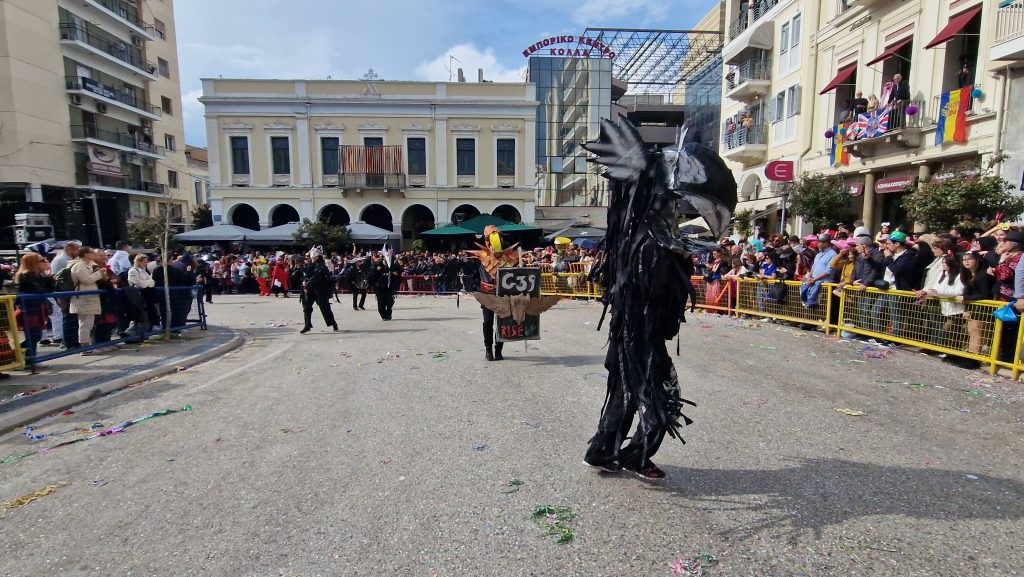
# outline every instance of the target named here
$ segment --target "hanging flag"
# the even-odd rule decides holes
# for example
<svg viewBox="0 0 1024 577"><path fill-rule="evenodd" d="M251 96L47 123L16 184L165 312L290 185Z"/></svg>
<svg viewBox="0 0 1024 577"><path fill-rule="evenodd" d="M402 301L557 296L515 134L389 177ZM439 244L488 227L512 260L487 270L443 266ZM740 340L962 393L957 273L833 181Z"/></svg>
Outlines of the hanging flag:
<svg viewBox="0 0 1024 577"><path fill-rule="evenodd" d="M968 86L963 88L945 93L941 96L935 139L936 145L952 142L967 143L967 110L970 104L972 86Z"/></svg>
<svg viewBox="0 0 1024 577"><path fill-rule="evenodd" d="M849 165L849 154L845 149L844 145L845 141L845 124L841 123L833 128L833 132L832 145L830 155L830 161L833 166L840 165Z"/></svg>
<svg viewBox="0 0 1024 577"><path fill-rule="evenodd" d="M858 115L858 122L860 126L860 138L872 138L884 135L889 129L891 114L891 106L885 106L887 107L864 114Z"/></svg>

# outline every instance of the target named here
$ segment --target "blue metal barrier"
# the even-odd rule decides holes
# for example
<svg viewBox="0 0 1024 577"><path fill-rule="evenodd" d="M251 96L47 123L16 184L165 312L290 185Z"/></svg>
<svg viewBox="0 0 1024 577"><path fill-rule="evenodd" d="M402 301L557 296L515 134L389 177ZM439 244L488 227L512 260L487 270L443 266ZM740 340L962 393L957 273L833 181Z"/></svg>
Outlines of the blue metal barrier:
<svg viewBox="0 0 1024 577"><path fill-rule="evenodd" d="M62 292L42 294L18 294L17 301L25 336L26 364L30 366L70 355L117 345L138 343L147 338L164 334L162 323L167 319L171 324L171 331L198 328L205 331L207 327L202 285L187 287L170 287L171 305L168 313L163 287L155 287L150 293L131 288L89 291ZM78 327L77 316L70 313L72 298L94 295L100 296L101 314L97 315L92 335L92 344L84 347L78 345ZM46 332L54 336L49 339L43 339ZM153 329L159 322L162 327L158 330ZM64 338L58 343L57 334Z"/></svg>

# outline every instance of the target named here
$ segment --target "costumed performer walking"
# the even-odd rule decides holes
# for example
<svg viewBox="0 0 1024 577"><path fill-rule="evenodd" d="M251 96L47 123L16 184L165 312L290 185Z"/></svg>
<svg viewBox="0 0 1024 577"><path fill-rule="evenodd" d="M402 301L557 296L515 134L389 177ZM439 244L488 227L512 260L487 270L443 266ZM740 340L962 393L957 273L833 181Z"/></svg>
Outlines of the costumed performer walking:
<svg viewBox="0 0 1024 577"><path fill-rule="evenodd" d="M339 328L331 309L331 300L333 293L333 278L325 263L321 247L314 246L309 252L310 263L304 265L303 272L302 290L300 297L304 315L304 327L300 330L300 334L308 333L312 328L311 320L314 304L318 306L323 317L325 324L337 332Z"/></svg>
<svg viewBox="0 0 1024 577"><path fill-rule="evenodd" d="M591 439L584 463L610 472L625 469L646 480L661 480L666 474L651 461L666 434L680 439L680 420L689 425L692 421L682 413L683 404L696 405L679 397L679 381L665 343L678 334L688 296L692 295L691 279L694 268L690 252L711 250L715 244L691 240L678 234L678 203L684 199L706 219L714 238L721 238L737 202L735 178L719 156L711 149L697 143L685 143L686 130L681 131L678 145L665 149L645 144L636 128L622 116L618 123L603 119L599 140L582 145L596 156L590 160L606 167L604 176L613 182L608 212L608 228L603 244L603 257L591 271L591 280L602 285L606 309L612 308L605 366L609 373L605 400L596 435ZM636 414L639 418L635 433L625 446Z"/></svg>
<svg viewBox="0 0 1024 577"><path fill-rule="evenodd" d="M518 265L518 259L517 244L505 249L503 239L495 225L487 225L483 230L484 245L478 244L479 250L464 250L467 254L479 260L480 292L491 295L496 294L496 281L498 274L498 268L514 267ZM498 361L503 360L503 342L495 342L495 312L481 304L481 308L483 319L482 331L485 348L485 356L488 361Z"/></svg>

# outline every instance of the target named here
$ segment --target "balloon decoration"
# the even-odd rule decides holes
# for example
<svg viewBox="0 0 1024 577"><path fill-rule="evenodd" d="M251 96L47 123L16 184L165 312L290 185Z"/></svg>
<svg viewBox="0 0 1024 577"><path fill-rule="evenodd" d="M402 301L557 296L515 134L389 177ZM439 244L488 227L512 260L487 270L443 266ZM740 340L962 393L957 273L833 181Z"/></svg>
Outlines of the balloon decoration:
<svg viewBox="0 0 1024 577"><path fill-rule="evenodd" d="M912 104L906 108L906 112L908 116L913 116L917 114L919 109L916 105Z"/></svg>
<svg viewBox="0 0 1024 577"><path fill-rule="evenodd" d="M824 136L826 139L830 139L834 137L834 133L833 130L829 129L824 132Z"/></svg>
<svg viewBox="0 0 1024 577"><path fill-rule="evenodd" d="M977 99L981 98L984 94L981 88L974 88L972 92L971 91L971 96L976 99Z"/></svg>
<svg viewBox="0 0 1024 577"><path fill-rule="evenodd" d="M846 131L846 129L844 128L840 128L839 130L839 134L841 135L845 135Z"/></svg>

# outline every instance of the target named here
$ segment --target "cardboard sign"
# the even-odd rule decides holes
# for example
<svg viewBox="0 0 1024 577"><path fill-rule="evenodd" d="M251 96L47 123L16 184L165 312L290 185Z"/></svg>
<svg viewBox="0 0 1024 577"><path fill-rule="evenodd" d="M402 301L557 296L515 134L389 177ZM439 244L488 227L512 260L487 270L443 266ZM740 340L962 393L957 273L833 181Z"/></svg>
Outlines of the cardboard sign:
<svg viewBox="0 0 1024 577"><path fill-rule="evenodd" d="M541 294L541 274L539 268L499 268L497 276L497 296L528 295L532 298L539 298ZM497 342L508 342L540 339L539 315L527 315L522 323L518 323L511 317L497 317L496 322L496 336Z"/></svg>

